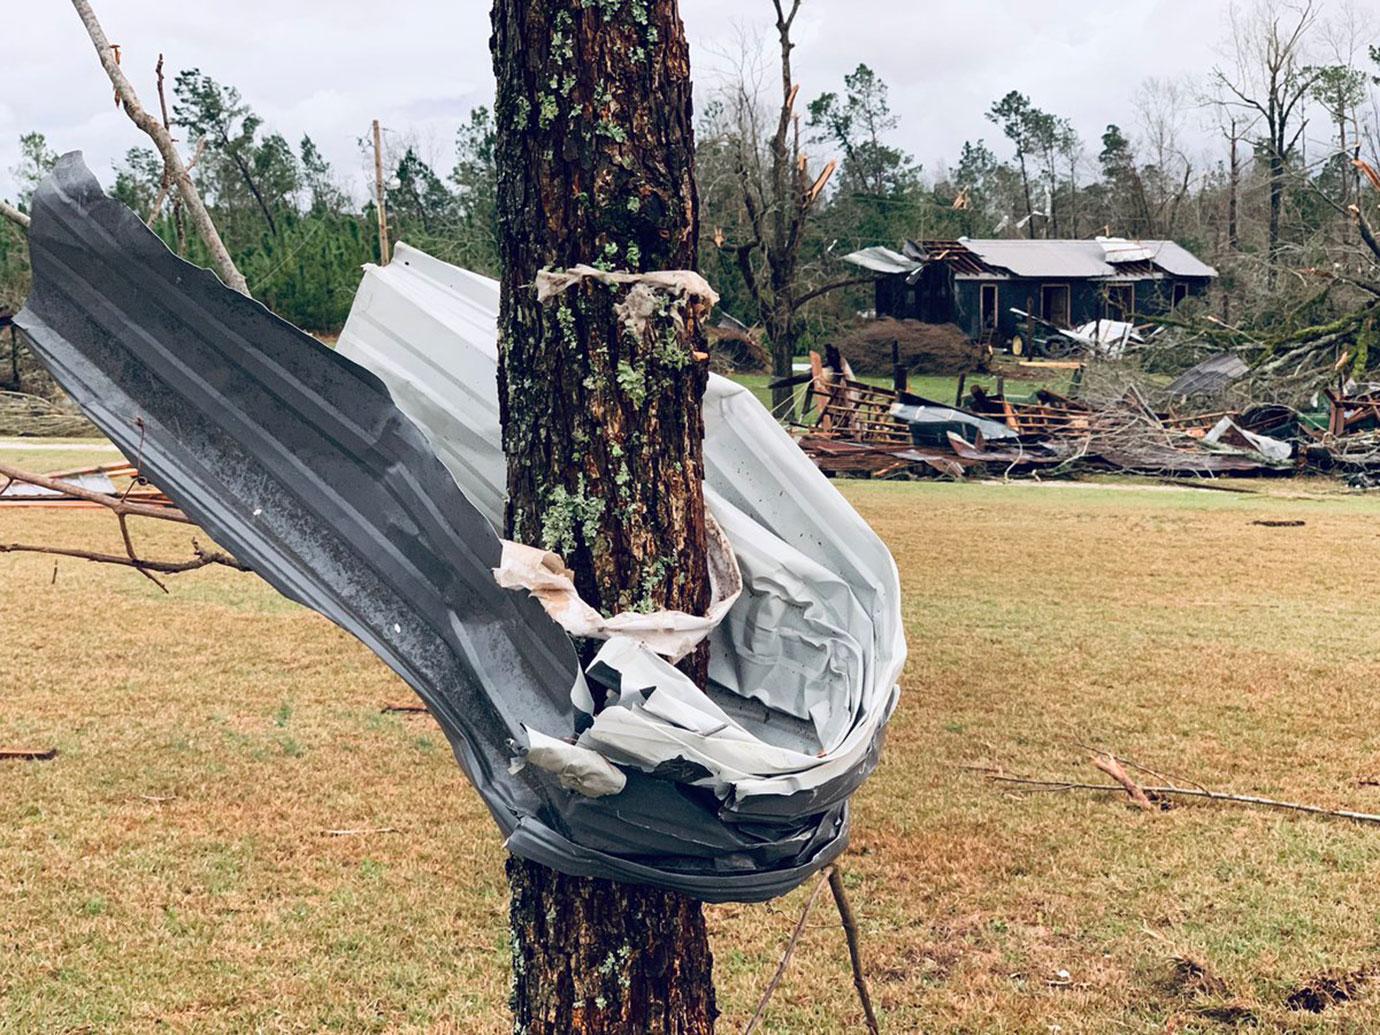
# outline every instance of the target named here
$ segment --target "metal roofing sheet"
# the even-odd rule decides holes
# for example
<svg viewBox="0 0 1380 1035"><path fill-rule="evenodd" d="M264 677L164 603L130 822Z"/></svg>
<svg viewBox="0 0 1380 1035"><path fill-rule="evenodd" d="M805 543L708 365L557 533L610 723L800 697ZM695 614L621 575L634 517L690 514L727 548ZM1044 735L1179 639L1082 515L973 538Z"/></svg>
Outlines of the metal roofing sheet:
<svg viewBox="0 0 1380 1035"><path fill-rule="evenodd" d="M1127 269L1121 263L1152 262L1166 273L1182 277L1216 277L1216 272L1175 242L1161 240L1115 241L1110 253L1105 245L1112 239L1083 240L965 239L961 241L988 264L1008 269L1017 277L1037 279L1058 279L1108 278L1126 275Z"/></svg>
<svg viewBox="0 0 1380 1035"><path fill-rule="evenodd" d="M140 448L145 469L190 516L281 592L321 612L366 643L423 696L516 854L571 873L653 884L712 900L758 900L785 893L838 854L848 838L847 796L876 762L882 723L895 701L894 691L869 700L873 733L856 763L802 794L763 796L725 805L695 788L626 767L626 787L611 798L584 798L535 765L509 769L531 730L575 730L583 681L569 640L533 599L498 588L492 574L501 552L497 536L378 378L171 254L132 211L106 197L77 154L65 156L35 197L30 243L35 284L28 305L17 319L39 356L94 421L129 454ZM803 493L789 483L799 451L748 393L720 388L705 404L722 409L720 439L706 444L706 463L719 466L724 503L747 520L774 529L791 548L840 567L860 607L876 618L870 640L889 645L884 656L861 655L875 683L893 676L904 656L894 564L870 531L852 543L792 516L843 501L814 469ZM451 320L461 323L475 314L475 303L449 298ZM440 293L459 296L488 289L460 276Z"/></svg>

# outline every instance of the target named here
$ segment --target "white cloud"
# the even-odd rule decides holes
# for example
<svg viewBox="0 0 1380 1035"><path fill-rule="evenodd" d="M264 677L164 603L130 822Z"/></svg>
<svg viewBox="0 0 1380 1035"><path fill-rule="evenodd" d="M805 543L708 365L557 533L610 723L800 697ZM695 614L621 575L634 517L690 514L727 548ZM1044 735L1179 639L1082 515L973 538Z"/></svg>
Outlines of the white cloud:
<svg viewBox="0 0 1380 1035"><path fill-rule="evenodd" d="M994 99L1019 88L1045 109L1070 117L1091 146L1109 121L1130 122L1130 98L1143 78L1204 72L1224 31L1226 0L1148 0L1142 3L1089 4L1084 0L966 0L962 4L904 3L893 0L805 0L798 22L796 72L805 99L841 86L843 74L865 61L889 84L900 127L895 140L930 167L956 155L963 140L1000 135L982 115ZM155 105L153 66L161 49L169 70L194 67L237 87L273 128L295 143L308 132L351 183L361 180L357 145L376 115L395 133L416 133L447 165L450 141L467 110L492 98L488 0L395 0L385 5L359 0L241 0L233 5L167 4L146 0L98 0L98 13L111 40L122 44L125 66L146 104ZM105 181L124 150L145 142L112 103L111 93L79 22L68 3L5 0L25 7L18 24L24 45L11 47L0 65L0 197L13 193L18 133L41 129L58 150L81 149ZM740 29L761 33L767 58L774 54L769 0L682 0L701 103Z"/></svg>

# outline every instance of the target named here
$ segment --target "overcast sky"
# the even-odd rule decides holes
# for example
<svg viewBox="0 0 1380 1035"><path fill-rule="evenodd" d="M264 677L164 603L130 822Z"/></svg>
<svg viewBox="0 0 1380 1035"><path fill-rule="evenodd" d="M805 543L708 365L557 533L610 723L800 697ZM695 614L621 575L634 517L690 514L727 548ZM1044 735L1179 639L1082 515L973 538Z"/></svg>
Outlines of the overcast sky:
<svg viewBox="0 0 1380 1035"><path fill-rule="evenodd" d="M994 100L1013 88L1027 92L1038 106L1070 118L1091 146L1109 121L1129 122L1129 100L1144 77L1201 73L1212 65L1225 30L1227 0L972 0L943 4L930 0L805 0L797 25L796 73L804 100L840 86L843 74L865 61L887 82L900 126L893 142L913 152L929 169L956 155L963 140L985 136L1003 157L1008 152L982 114ZM468 110L493 98L487 0L238 0L232 4L141 0L95 0L98 14L147 105L155 102L153 67L161 50L170 71L194 66L240 90L271 127L295 143L309 132L357 194L364 193L364 170L356 143L377 115L392 132L414 133L448 172L454 131ZM113 106L111 91L72 7L60 0L7 0L7 47L0 65L0 196L13 197L18 135L38 128L58 151L81 149L104 182L111 183L113 165L129 147L147 142ZM741 37L770 33L771 0L680 0L691 41L697 102L701 104Z"/></svg>

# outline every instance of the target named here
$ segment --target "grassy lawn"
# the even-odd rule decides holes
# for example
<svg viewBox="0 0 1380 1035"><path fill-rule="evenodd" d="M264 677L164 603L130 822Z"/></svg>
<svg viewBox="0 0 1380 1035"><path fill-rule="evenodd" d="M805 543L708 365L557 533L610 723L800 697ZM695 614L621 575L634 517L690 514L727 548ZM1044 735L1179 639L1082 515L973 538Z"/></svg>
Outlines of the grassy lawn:
<svg viewBox="0 0 1380 1035"><path fill-rule="evenodd" d="M841 487L892 546L902 573L911 656L882 766L858 798L846 871L886 1032L1221 1032L1256 1021L1260 1031L1380 1031L1380 989L1316 1015L1285 1008L1288 992L1314 976L1380 966L1380 828L1206 803L1142 814L1119 798L1003 791L964 766L1000 766L1012 773L1097 778L1078 742L1101 742L1149 765L1232 789L1380 813L1380 789L1360 783L1380 773L1380 640L1373 607L1380 501L1303 483L1256 484L1257 496L1135 485L1065 486L846 482ZM410 692L358 643L247 575L208 570L173 579L171 596L129 571L40 557L0 554L0 670L5 673L0 745L60 747L51 763L0 762L0 1031L508 1030L504 858L494 826L428 717L379 714ZM824 897L761 1030L826 1035L861 1030L844 944ZM773 905L709 907L724 1033L742 1031L802 905L807 888ZM114 524L103 513L0 510L0 539L119 548ZM174 555L187 549L187 531L152 529L142 540ZM1205 964L1209 980L1176 979L1175 956ZM1260 519L1305 520L1304 527L1262 528Z"/></svg>

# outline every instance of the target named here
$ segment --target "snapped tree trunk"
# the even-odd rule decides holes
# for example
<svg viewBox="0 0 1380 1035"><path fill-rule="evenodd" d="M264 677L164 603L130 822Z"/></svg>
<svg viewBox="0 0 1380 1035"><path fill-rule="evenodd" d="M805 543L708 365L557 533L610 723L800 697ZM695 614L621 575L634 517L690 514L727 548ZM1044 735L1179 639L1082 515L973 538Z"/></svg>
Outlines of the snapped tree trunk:
<svg viewBox="0 0 1380 1035"><path fill-rule="evenodd" d="M708 374L700 312L668 295L587 277L542 303L533 288L539 271L586 264L610 271L693 270L696 266L697 219L689 58L676 0L592 3L587 0L495 0L491 43L497 80L498 190L501 268L499 396L508 474L507 532L513 539L550 548L563 555L584 598L604 612L673 608L703 614L709 603L704 512L701 402ZM707 934L700 904L675 894L593 879L570 878L516 858L509 860L515 1030L534 1035L712 1032L716 1011ZM687 668L703 681L703 651Z"/></svg>

